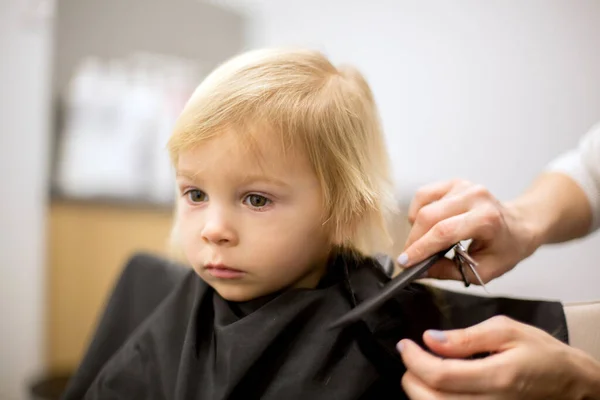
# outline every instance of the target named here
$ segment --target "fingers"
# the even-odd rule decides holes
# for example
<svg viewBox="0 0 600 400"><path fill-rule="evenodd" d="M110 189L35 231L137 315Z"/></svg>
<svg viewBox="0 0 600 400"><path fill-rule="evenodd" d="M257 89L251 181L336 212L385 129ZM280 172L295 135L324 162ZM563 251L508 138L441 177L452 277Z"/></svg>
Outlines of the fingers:
<svg viewBox="0 0 600 400"><path fill-rule="evenodd" d="M399 344L402 359L408 371L426 387L443 393L460 393L471 394L491 392L495 389L494 375L498 367L497 362L490 358L475 360L443 359L435 356L423 350L415 343L410 340L404 339ZM419 383L413 380L413 390L424 390L418 389Z"/></svg>
<svg viewBox="0 0 600 400"><path fill-rule="evenodd" d="M440 251L444 250L457 241L457 231L460 226L464 225L467 213L451 217L438 223L432 228L414 242L406 247L403 253L398 260L403 267L409 267Z"/></svg>
<svg viewBox="0 0 600 400"><path fill-rule="evenodd" d="M447 397L442 397L441 393L429 387L422 381L409 371L407 371L403 376L401 381L402 387L408 397L412 400L425 400L436 399L449 398Z"/></svg>
<svg viewBox="0 0 600 400"><path fill-rule="evenodd" d="M400 341L398 347L407 370L402 379L402 386L410 399L493 399L532 398L549 398L548 393L556 393L562 385L559 381L565 375L564 371L557 371L556 366L561 364L556 355L561 354L554 346L569 346L559 341L550 343L552 337L538 328L498 315L470 328L445 331L429 331L424 334L425 344L439 357L424 350L412 341L405 339ZM482 352L489 352L493 354L483 359L471 360L458 359ZM540 353L545 357L540 359Z"/></svg>
<svg viewBox="0 0 600 400"><path fill-rule="evenodd" d="M412 400L436 400L440 399L449 400L480 400L493 399L492 395L484 394L445 393L436 390L428 386L422 381L409 371L408 371L403 375L401 384L408 397Z"/></svg>
<svg viewBox="0 0 600 400"><path fill-rule="evenodd" d="M409 246L421 237L435 225L447 218L467 212L472 206L472 200L463 195L453 195L444 198L443 200L428 204L420 208L415 218L410 232L405 244L405 248Z"/></svg>
<svg viewBox="0 0 600 400"><path fill-rule="evenodd" d="M471 211L441 220L413 243L408 246L398 260L404 267L409 267L442 250L462 240L473 239L488 241L495 237L496 233L501 230L503 221L499 211L495 210L490 207L481 207Z"/></svg>
<svg viewBox="0 0 600 400"><path fill-rule="evenodd" d="M446 181L442 182L437 182L420 188L416 193L409 207L408 218L412 225L415 221L418 213L421 208L444 197L454 187L459 184L459 181Z"/></svg>
<svg viewBox="0 0 600 400"><path fill-rule="evenodd" d="M440 356L454 358L463 358L471 356L475 354L489 352L496 353L504 351L513 346L515 341L521 338L520 330L519 329L520 325L515 321L503 316L496 316L473 326L464 329L452 330L442 332L438 331L426 331L423 337L425 344L434 352Z"/></svg>
<svg viewBox="0 0 600 400"><path fill-rule="evenodd" d="M426 186L418 191L410 207L409 218L413 226L405 245L405 251L397 260L405 267L410 266L443 249L461 240L472 239L484 240L494 238L493 234L505 223L500 204L485 187L464 181L449 181ZM466 221L470 222L460 235L453 235L457 229L456 225L464 225ZM414 244L422 239L429 233L433 233L421 246L413 247ZM478 238L474 234L473 229L477 229ZM460 215L464 217L452 219Z"/></svg>

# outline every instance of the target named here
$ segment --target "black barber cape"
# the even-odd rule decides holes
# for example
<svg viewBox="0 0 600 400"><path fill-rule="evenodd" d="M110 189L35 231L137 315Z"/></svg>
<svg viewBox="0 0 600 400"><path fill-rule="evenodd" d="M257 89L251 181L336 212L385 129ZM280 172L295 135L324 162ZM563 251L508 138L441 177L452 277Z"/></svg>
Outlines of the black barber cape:
<svg viewBox="0 0 600 400"><path fill-rule="evenodd" d="M400 382L405 369L395 346L400 339L409 338L423 346L422 335L426 329L448 329L468 327L499 313L538 327L568 343L566 323L562 305L557 302L480 297L428 287L418 283L411 284L397 297L358 323L344 328L328 330L328 325L367 297L371 297L390 279L374 259L361 259L342 254L331 260L327 273L316 289L293 289L243 303L231 303L222 298L191 270L185 276L144 321L140 323L113 354L87 355L70 384L64 400L84 398L101 400L122 399L214 400L237 399L336 399L405 399ZM99 348L111 340L110 329L118 327L101 321L95 336L104 338Z"/></svg>

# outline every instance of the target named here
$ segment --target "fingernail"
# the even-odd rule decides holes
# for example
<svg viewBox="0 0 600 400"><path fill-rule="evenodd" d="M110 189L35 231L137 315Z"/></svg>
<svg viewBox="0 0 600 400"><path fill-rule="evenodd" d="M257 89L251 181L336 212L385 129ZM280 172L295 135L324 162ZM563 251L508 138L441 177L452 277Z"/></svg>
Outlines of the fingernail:
<svg viewBox="0 0 600 400"><path fill-rule="evenodd" d="M402 352L404 348L404 344L403 341L399 341L401 342L398 342L396 348L397 346L397 350L401 353Z"/></svg>
<svg viewBox="0 0 600 400"><path fill-rule="evenodd" d="M435 330L429 330L427 332L430 337L436 341L440 342L442 343L447 341L447 337L445 333L443 331Z"/></svg>
<svg viewBox="0 0 600 400"><path fill-rule="evenodd" d="M397 261L398 259L399 264L403 265L401 266L406 266L408 262L408 255L406 253L402 253L398 258Z"/></svg>

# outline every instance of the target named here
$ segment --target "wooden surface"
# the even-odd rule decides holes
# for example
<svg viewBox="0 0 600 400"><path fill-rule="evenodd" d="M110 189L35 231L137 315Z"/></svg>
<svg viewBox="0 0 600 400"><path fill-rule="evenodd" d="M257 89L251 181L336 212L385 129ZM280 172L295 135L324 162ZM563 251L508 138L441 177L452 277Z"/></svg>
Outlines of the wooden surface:
<svg viewBox="0 0 600 400"><path fill-rule="evenodd" d="M129 205L114 205L68 202L54 202L49 209L48 278L47 305L48 309L47 332L48 366L52 369L73 369L80 361L108 295L128 258L136 251L144 250L165 254L168 235L171 227L172 212L167 208L133 207Z"/></svg>

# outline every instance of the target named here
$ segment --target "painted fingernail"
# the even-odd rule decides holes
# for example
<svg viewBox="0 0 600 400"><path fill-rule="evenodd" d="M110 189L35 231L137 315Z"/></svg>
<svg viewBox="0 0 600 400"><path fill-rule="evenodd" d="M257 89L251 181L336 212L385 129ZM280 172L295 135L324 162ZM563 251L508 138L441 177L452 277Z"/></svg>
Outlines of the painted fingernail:
<svg viewBox="0 0 600 400"><path fill-rule="evenodd" d="M406 253L402 253L398 258L398 262L403 266L406 266L408 262L408 255Z"/></svg>
<svg viewBox="0 0 600 400"><path fill-rule="evenodd" d="M402 352L404 348L404 344L403 341L399 341L401 342L398 342L396 348L397 346L397 350L401 353Z"/></svg>
<svg viewBox="0 0 600 400"><path fill-rule="evenodd" d="M442 343L447 341L447 337L445 333L443 331L435 330L430 330L427 332L430 337L436 341L440 342Z"/></svg>

